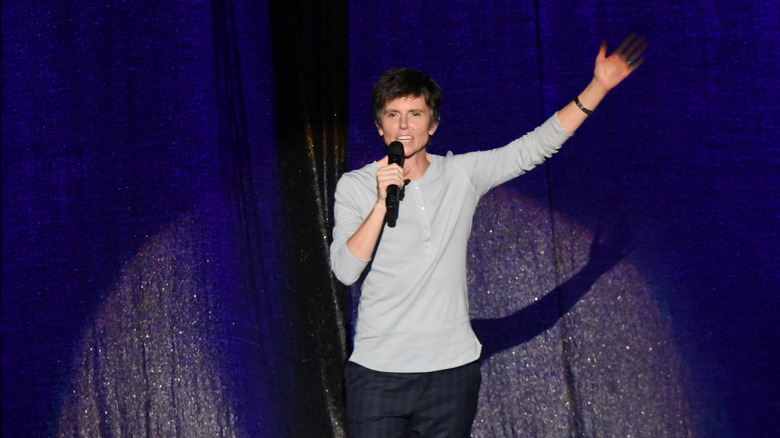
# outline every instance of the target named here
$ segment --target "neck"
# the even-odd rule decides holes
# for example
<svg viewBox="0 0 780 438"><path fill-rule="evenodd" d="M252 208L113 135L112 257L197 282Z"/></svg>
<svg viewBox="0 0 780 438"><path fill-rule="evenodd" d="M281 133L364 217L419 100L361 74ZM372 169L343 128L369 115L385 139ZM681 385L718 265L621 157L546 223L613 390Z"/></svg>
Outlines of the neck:
<svg viewBox="0 0 780 438"><path fill-rule="evenodd" d="M430 154L428 154L426 150L423 150L411 157L407 158L404 164L404 168L410 169L407 178L412 181L414 181L422 177L430 166L431 160Z"/></svg>

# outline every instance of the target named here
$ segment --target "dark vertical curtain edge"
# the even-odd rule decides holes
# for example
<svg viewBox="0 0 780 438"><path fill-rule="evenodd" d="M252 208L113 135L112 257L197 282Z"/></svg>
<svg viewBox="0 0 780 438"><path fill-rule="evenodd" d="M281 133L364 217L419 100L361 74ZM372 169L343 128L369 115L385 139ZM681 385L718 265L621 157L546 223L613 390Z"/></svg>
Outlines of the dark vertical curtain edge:
<svg viewBox="0 0 780 438"><path fill-rule="evenodd" d="M346 1L291 4L287 2L270 1L270 9L277 119L278 154L287 267L291 297L294 303L294 346L295 387L291 389L295 400L290 419L292 436L344 436L343 367L347 355L346 338L348 295L345 287L335 281L330 270L328 252L332 222L332 197L337 179L347 167L348 85L348 9ZM305 417L308 421L294 421Z"/></svg>

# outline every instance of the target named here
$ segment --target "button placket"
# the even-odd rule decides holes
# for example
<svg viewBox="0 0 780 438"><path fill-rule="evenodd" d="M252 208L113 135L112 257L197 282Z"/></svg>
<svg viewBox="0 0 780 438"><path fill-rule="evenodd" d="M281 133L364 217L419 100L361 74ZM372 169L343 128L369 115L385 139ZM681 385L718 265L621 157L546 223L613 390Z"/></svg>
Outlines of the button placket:
<svg viewBox="0 0 780 438"><path fill-rule="evenodd" d="M414 184L412 187L412 191L421 227L424 247L425 255L432 258L434 254L432 240L432 235L430 222L426 210L426 206L422 191L418 185Z"/></svg>

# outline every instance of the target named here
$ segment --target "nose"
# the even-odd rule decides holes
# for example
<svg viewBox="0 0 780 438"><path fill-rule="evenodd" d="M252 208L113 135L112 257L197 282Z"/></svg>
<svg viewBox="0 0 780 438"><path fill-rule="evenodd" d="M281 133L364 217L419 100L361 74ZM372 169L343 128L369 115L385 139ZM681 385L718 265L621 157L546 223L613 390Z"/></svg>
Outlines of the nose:
<svg viewBox="0 0 780 438"><path fill-rule="evenodd" d="M399 118L399 125L400 129L407 129L408 125L408 115L406 114L402 114Z"/></svg>

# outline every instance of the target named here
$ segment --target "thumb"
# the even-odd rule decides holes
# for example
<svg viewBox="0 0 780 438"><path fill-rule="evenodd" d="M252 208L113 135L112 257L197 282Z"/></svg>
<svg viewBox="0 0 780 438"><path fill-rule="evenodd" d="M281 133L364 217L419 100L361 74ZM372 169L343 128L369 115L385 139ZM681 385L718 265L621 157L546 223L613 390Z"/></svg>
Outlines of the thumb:
<svg viewBox="0 0 780 438"><path fill-rule="evenodd" d="M602 41L598 55L598 58L601 59L605 58L606 56L607 47L607 43L604 39L604 41Z"/></svg>

